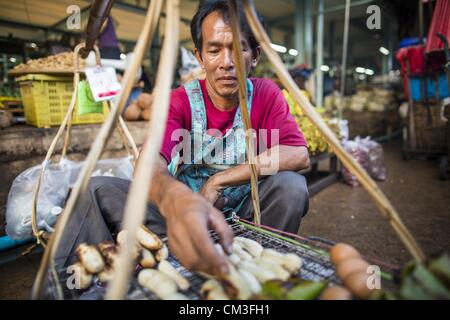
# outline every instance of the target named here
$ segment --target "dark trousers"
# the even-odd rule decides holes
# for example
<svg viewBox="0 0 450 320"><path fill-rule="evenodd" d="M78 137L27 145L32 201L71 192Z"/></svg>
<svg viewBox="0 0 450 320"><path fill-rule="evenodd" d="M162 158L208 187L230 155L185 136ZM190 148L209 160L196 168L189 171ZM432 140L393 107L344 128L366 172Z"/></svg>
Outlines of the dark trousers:
<svg viewBox="0 0 450 320"><path fill-rule="evenodd" d="M73 211L63 235L61 243L56 255L56 263L57 269L68 266L76 261L75 252L78 245L82 243L97 244L106 240L113 240L114 235L121 230L122 217L131 181L109 177L93 177L90 181L88 188L80 197L78 203ZM261 214L261 223L268 226L293 233L297 233L303 216L307 213L309 205L309 197L305 178L301 175L294 172L284 171L265 178L259 183L259 191ZM166 227L165 220L155 205L148 203L145 224L154 232L162 237L166 235ZM247 198L238 214L242 218L252 220L253 208L250 197Z"/></svg>

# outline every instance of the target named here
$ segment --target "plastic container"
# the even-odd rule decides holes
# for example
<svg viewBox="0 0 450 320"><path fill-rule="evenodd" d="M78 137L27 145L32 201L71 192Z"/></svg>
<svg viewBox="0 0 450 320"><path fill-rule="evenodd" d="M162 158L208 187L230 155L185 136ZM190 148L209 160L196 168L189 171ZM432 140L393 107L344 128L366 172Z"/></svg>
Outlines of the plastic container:
<svg viewBox="0 0 450 320"><path fill-rule="evenodd" d="M73 78L65 76L52 76L40 74L29 74L16 79L19 85L25 112L26 123L33 126L41 128L44 127L57 126L61 124L66 114L72 98L73 88ZM76 105L72 120L72 124L85 124L102 123L106 118L109 112L108 108L103 108L103 114L94 114L78 115L78 110Z"/></svg>

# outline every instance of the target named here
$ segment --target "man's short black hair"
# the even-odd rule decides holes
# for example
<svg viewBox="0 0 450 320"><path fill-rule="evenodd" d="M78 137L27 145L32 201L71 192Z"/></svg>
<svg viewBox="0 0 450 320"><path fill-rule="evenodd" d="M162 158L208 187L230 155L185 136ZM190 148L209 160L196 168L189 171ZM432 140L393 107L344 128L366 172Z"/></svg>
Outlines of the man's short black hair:
<svg viewBox="0 0 450 320"><path fill-rule="evenodd" d="M230 21L229 12L229 6L227 0L205 0L200 2L198 9L196 13L191 22L191 33L192 39L197 50L201 53L202 47L202 43L203 39L202 34L202 24L205 18L210 14L217 11L221 14L225 22L227 23ZM255 37L252 32L248 23L244 12L241 4L238 2L238 8L240 20L240 28L242 33L246 37L252 51L255 55L256 49L259 45ZM259 17L260 21L263 20Z"/></svg>

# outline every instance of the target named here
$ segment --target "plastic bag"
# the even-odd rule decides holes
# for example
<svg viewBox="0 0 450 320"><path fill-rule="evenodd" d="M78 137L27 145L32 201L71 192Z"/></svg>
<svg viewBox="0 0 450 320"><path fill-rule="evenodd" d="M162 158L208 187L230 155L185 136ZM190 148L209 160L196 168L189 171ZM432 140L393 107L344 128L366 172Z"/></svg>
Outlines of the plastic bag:
<svg viewBox="0 0 450 320"><path fill-rule="evenodd" d="M44 229L52 233L52 228L60 211L58 208L63 208L70 188L72 187L81 171L83 164L64 159L61 163L55 164L48 164L41 182L40 190L37 202L37 224L39 229ZM41 165L37 165L26 170L17 176L13 182L9 192L6 210L6 233L13 239L24 239L29 238L32 234L31 217L33 193L40 173ZM125 158L100 160L97 164L92 176L113 176L119 178L131 180L133 173L133 167L130 156Z"/></svg>
<svg viewBox="0 0 450 320"><path fill-rule="evenodd" d="M386 170L384 164L384 154L382 146L368 137L364 138L357 137L353 140L344 141L343 145L345 149L368 173L373 179L382 181L386 180ZM344 166L342 170L343 177L345 182L353 186L358 186L359 183L356 177Z"/></svg>
<svg viewBox="0 0 450 320"><path fill-rule="evenodd" d="M348 140L343 142L344 149L365 169L367 170L368 166L368 158L369 156L367 147L361 144L359 140L355 139L356 140ZM354 187L360 185L357 179L344 165L342 168L342 174L345 182Z"/></svg>
<svg viewBox="0 0 450 320"><path fill-rule="evenodd" d="M365 138L367 139L362 139L361 142L368 150L368 164L367 171L372 178L376 180L382 181L386 181L386 170L384 164L384 153L383 148L380 144L375 141L370 139L370 137Z"/></svg>

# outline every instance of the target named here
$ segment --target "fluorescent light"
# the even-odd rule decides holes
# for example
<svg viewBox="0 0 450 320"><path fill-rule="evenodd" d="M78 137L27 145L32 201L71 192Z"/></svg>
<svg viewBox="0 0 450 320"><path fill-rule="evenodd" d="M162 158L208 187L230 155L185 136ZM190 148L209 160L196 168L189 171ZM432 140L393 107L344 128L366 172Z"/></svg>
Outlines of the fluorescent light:
<svg viewBox="0 0 450 320"><path fill-rule="evenodd" d="M120 55L120 59L123 60L127 59L126 58L126 54L122 53Z"/></svg>
<svg viewBox="0 0 450 320"><path fill-rule="evenodd" d="M31 43L30 46L31 48L36 49L37 47L36 43Z"/></svg>
<svg viewBox="0 0 450 320"><path fill-rule="evenodd" d="M291 49L287 52L292 56L297 56L298 55L298 51L295 49Z"/></svg>
<svg viewBox="0 0 450 320"><path fill-rule="evenodd" d="M365 74L370 75L374 75L374 71L370 69L366 69L365 72Z"/></svg>
<svg viewBox="0 0 450 320"><path fill-rule="evenodd" d="M281 53L285 53L287 52L287 48L283 46L271 43L272 44L270 44L272 48L276 51Z"/></svg>
<svg viewBox="0 0 450 320"><path fill-rule="evenodd" d="M10 62L15 63L17 61L16 58L12 57L8 60L10 60Z"/></svg>
<svg viewBox="0 0 450 320"><path fill-rule="evenodd" d="M363 74L361 74L360 76L359 74L359 79L362 80L363 80L367 77Z"/></svg>
<svg viewBox="0 0 450 320"><path fill-rule="evenodd" d="M355 71L359 73L365 73L366 71L366 69L361 67L357 67L356 69L355 67Z"/></svg>
<svg viewBox="0 0 450 320"><path fill-rule="evenodd" d="M328 72L330 70L329 66L325 65L322 65L320 68L320 70L324 72Z"/></svg>
<svg viewBox="0 0 450 320"><path fill-rule="evenodd" d="M384 47L380 47L379 50L382 54L387 55L389 55L390 51Z"/></svg>

